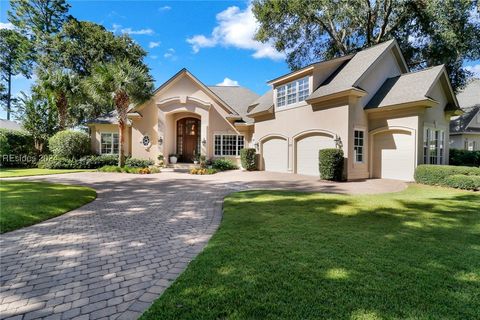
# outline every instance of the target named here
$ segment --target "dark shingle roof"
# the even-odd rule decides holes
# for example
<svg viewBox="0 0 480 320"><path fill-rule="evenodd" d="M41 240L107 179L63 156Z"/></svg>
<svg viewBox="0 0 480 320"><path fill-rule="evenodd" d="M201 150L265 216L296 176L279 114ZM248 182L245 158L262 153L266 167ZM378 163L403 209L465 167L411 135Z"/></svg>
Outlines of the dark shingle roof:
<svg viewBox="0 0 480 320"><path fill-rule="evenodd" d="M471 81L467 84L467 85L462 91L457 94L457 98L460 106L463 109L469 108L476 105L480 105L480 79L475 79Z"/></svg>
<svg viewBox="0 0 480 320"><path fill-rule="evenodd" d="M247 88L239 86L207 86L213 92L233 109L242 117L245 122L249 123L253 121L253 120L247 117L248 109L252 102L259 98L259 95Z"/></svg>
<svg viewBox="0 0 480 320"><path fill-rule="evenodd" d="M429 99L427 95L429 90L439 75L443 70L443 66L437 66L424 70L405 74L395 77L387 79L381 87L367 104L364 109L371 109L378 108Z"/></svg>
<svg viewBox="0 0 480 320"><path fill-rule="evenodd" d="M271 89L268 91L253 102L249 107L248 115L249 114L253 114L268 110L269 109L274 106L273 99L273 90Z"/></svg>
<svg viewBox="0 0 480 320"><path fill-rule="evenodd" d="M480 128L478 128L468 127L468 126L472 120L480 111L480 104L466 109L464 109L465 113L450 122L450 133L454 133L475 132L479 132L480 134Z"/></svg>

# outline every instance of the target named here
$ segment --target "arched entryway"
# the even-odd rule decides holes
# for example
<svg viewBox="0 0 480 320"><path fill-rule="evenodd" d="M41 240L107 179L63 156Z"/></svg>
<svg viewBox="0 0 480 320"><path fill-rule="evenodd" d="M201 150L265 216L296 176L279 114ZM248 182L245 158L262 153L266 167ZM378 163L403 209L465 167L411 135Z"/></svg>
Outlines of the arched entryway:
<svg viewBox="0 0 480 320"><path fill-rule="evenodd" d="M179 157L179 162L193 162L194 156L201 152L200 139L201 135L200 130L201 122L199 119L191 117L188 117L177 120L177 144L176 142L177 149L177 153Z"/></svg>

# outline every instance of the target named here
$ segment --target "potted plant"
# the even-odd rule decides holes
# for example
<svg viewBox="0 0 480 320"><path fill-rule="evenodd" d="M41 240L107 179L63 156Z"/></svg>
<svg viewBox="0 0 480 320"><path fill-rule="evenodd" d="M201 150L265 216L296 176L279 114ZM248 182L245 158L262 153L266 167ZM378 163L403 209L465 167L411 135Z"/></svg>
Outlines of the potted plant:
<svg viewBox="0 0 480 320"><path fill-rule="evenodd" d="M158 165L161 167L165 166L164 165L164 156L161 154L159 154L157 158L158 160Z"/></svg>
<svg viewBox="0 0 480 320"><path fill-rule="evenodd" d="M198 164L200 159L200 154L196 153L195 153L192 159L194 163L194 164Z"/></svg>
<svg viewBox="0 0 480 320"><path fill-rule="evenodd" d="M169 162L172 164L176 164L178 160L178 156L175 154L170 154L169 157Z"/></svg>

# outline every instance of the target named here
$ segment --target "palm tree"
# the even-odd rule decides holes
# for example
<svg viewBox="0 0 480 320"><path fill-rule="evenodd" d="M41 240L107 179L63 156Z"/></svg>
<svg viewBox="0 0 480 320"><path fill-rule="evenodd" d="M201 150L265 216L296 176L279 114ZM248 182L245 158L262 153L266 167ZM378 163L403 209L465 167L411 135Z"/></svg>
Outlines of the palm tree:
<svg viewBox="0 0 480 320"><path fill-rule="evenodd" d="M79 98L80 90L80 84L78 76L72 72L59 69L48 69L46 70L42 70L39 76L39 87L47 94L53 96L57 110L58 116L58 122L59 130L65 130L68 114L68 109L73 102Z"/></svg>
<svg viewBox="0 0 480 320"><path fill-rule="evenodd" d="M90 77L86 79L85 85L87 93L98 103L113 104L117 112L117 116L119 131L119 166L123 167L125 162L124 147L124 132L127 121L127 115L130 104L139 104L145 102L152 96L153 88L153 80L146 67L136 66L125 60L118 60L104 64L97 65L94 69Z"/></svg>

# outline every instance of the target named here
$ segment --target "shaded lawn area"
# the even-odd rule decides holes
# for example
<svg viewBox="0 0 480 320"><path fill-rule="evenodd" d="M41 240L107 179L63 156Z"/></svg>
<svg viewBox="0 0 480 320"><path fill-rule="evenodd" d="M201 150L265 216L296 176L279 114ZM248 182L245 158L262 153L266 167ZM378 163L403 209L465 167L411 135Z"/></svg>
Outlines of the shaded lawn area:
<svg viewBox="0 0 480 320"><path fill-rule="evenodd" d="M86 187L34 182L4 181L0 181L0 233L11 231L19 228L28 226L65 213L92 201L96 198L96 193L93 189Z"/></svg>
<svg viewBox="0 0 480 320"><path fill-rule="evenodd" d="M146 319L480 319L480 193L475 193L427 186L413 185L403 192L380 195L353 196L267 191L253 191L236 193L226 198L224 217L220 227L204 250L141 318Z"/></svg>
<svg viewBox="0 0 480 320"><path fill-rule="evenodd" d="M93 171L95 170L75 169L50 169L28 168L0 168L0 178L17 177L29 176L42 175L59 174L66 173L80 172L89 171Z"/></svg>

